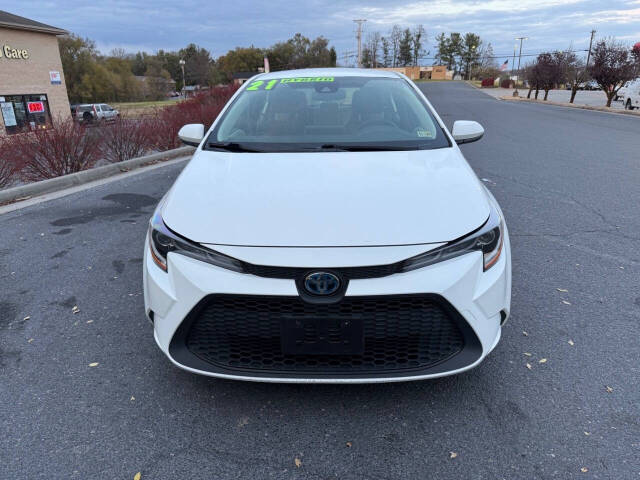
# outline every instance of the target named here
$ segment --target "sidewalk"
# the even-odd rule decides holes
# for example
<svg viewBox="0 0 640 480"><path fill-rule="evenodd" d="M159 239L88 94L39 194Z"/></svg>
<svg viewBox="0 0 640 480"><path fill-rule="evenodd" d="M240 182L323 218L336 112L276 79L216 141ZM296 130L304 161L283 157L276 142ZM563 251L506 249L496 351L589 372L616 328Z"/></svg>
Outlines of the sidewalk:
<svg viewBox="0 0 640 480"><path fill-rule="evenodd" d="M580 105L594 107L606 107L606 96L604 92L600 91L578 91L574 101L575 106ZM556 103L569 103L571 92L567 90L549 90L548 101ZM511 97L513 93L514 89L496 88L478 88L483 92L496 98L507 97ZM623 110L624 108L622 101L614 101L610 108ZM529 89L519 88L519 96L526 98ZM539 92L538 100L544 99L544 91ZM531 98L533 99L536 91L532 91Z"/></svg>

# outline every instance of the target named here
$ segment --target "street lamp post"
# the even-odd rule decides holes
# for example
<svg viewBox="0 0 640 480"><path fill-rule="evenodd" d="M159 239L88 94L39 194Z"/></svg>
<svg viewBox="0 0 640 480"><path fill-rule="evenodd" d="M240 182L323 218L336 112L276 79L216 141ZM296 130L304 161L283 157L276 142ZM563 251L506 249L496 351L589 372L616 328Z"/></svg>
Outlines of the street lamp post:
<svg viewBox="0 0 640 480"><path fill-rule="evenodd" d="M517 48L517 44L514 44L514 48L512 65L510 71L510 76L512 80L513 76L514 78L513 71L515 68L515 60ZM518 96L517 84L515 80L514 83L515 90L513 94L514 97Z"/></svg>
<svg viewBox="0 0 640 480"><path fill-rule="evenodd" d="M471 48L471 53L467 58L467 81L471 80L470 75L470 70L471 56L473 56L474 61L475 59L476 45L472 45Z"/></svg>
<svg viewBox="0 0 640 480"><path fill-rule="evenodd" d="M518 37L515 39L520 41L520 46L518 64L517 74L516 78L514 96L518 96L517 82L518 82L520 75L520 64L521 60L522 48L523 40L525 40L529 38L527 37Z"/></svg>
<svg viewBox="0 0 640 480"><path fill-rule="evenodd" d="M181 92L184 99L185 80L185 63L186 63L184 59L180 59L179 62L182 72L182 80L183 80Z"/></svg>

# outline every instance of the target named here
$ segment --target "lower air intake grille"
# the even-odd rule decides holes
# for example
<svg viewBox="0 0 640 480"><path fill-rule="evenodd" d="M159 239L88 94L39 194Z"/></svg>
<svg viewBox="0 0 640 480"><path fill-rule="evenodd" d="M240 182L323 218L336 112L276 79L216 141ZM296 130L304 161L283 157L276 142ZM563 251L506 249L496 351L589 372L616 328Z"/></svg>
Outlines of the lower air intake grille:
<svg viewBox="0 0 640 480"><path fill-rule="evenodd" d="M405 295L366 297L346 297L337 303L325 305L309 304L296 297L235 295L211 295L203 300L185 320L172 340L171 353L177 361L193 368L237 374L257 373L263 376L321 377L326 376L388 376L403 372L407 375L426 370L461 356L466 347L475 351L471 358L461 359L448 369L464 367L480 355L479 341L463 318L441 297L434 295ZM314 325L327 325L324 336L329 340L342 341L331 325L360 324L360 351L352 354L283 354L283 323L292 321L302 325L303 341L313 341L318 332Z"/></svg>

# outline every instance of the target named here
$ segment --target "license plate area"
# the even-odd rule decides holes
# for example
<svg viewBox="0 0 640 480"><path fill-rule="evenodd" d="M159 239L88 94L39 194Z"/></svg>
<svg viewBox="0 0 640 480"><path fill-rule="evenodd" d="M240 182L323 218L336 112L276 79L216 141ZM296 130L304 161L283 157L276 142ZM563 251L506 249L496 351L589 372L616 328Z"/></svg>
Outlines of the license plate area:
<svg viewBox="0 0 640 480"><path fill-rule="evenodd" d="M307 317L303 318L286 316L281 319L281 345L283 354L288 355L361 355L364 351L364 326L362 317L352 316L347 318L341 317Z"/></svg>

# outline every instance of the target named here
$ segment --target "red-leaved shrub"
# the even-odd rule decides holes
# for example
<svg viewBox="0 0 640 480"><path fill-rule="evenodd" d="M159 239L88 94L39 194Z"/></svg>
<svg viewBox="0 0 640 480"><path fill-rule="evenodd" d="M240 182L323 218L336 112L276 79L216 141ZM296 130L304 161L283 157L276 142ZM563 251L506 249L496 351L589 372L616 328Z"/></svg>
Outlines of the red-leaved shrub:
<svg viewBox="0 0 640 480"><path fill-rule="evenodd" d="M509 79L506 79L501 81L501 87L509 89L509 88L513 88L514 84L514 82L513 81Z"/></svg>
<svg viewBox="0 0 640 480"><path fill-rule="evenodd" d="M101 153L101 136L98 129L87 128L70 120L57 119L49 128L42 130L36 130L16 136L15 141L20 150L20 154L24 163L24 167L21 172L21 177L26 181L36 181L76 172L90 168L99 160Z"/></svg>
<svg viewBox="0 0 640 480"><path fill-rule="evenodd" d="M193 98L162 108L156 114L144 117L117 119L114 124L102 124L90 127L76 123L69 119L58 119L46 129L41 129L0 138L0 189L9 186L17 177L27 182L36 181L76 172L93 167L98 160L103 158L110 162L119 162L140 156L152 150L163 151L181 146L177 131L184 125L191 123L203 123L207 130L238 87L232 86L212 88L202 92Z"/></svg>
<svg viewBox="0 0 640 480"><path fill-rule="evenodd" d="M23 159L14 137L8 136L0 137L0 189L10 187L17 178L19 173L23 166Z"/></svg>
<svg viewBox="0 0 640 480"><path fill-rule="evenodd" d="M103 158L112 163L119 162L144 155L147 151L153 147L154 131L152 122L145 118L138 119L130 118L118 118L114 123L105 125L100 128L103 148Z"/></svg>
<svg viewBox="0 0 640 480"><path fill-rule="evenodd" d="M483 80L482 78L481 86L486 88L487 87L493 87L494 85L494 78L484 78Z"/></svg>
<svg viewBox="0 0 640 480"><path fill-rule="evenodd" d="M191 123L202 123L208 129L222 109L237 89L234 85L223 87L214 87L192 98L164 108L160 110L152 121L154 125L155 135L155 145L158 150L166 150L175 148L181 145L177 135L183 125Z"/></svg>

